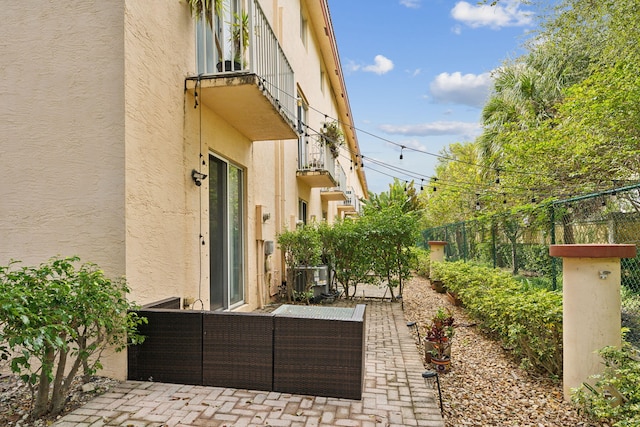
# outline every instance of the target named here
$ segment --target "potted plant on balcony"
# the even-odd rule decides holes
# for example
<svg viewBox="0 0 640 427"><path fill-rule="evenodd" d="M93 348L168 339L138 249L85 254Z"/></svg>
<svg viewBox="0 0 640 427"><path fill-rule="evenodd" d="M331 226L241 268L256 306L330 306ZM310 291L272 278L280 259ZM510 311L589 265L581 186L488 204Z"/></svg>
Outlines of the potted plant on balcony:
<svg viewBox="0 0 640 427"><path fill-rule="evenodd" d="M223 0L186 0L192 16L197 20L201 19L204 15L207 24L214 34L215 45L218 56L218 58L222 58L222 48L216 31L213 31L213 16L222 16L223 8Z"/></svg>
<svg viewBox="0 0 640 427"><path fill-rule="evenodd" d="M214 35L214 41L218 59L217 68L218 71L226 71L239 70L243 68L245 64L245 54L249 44L249 19L246 10L239 13L234 13L231 22L226 22L228 30L224 31L230 31L230 40L233 50L233 62L230 59L224 60L223 48L219 38L219 32L213 28L213 16L219 17L221 22L223 18L224 6L223 0L187 0L192 15L197 21L204 16L207 24Z"/></svg>
<svg viewBox="0 0 640 427"><path fill-rule="evenodd" d="M232 29L231 39L234 49L234 69L242 69L246 64L245 57L246 51L249 45L249 19L246 11L242 11L242 14L234 13L234 19L232 25L233 31Z"/></svg>
<svg viewBox="0 0 640 427"><path fill-rule="evenodd" d="M339 149L344 145L344 136L337 121L331 122L324 122L322 130L322 143L326 145L329 149L334 159L338 157L339 153Z"/></svg>
<svg viewBox="0 0 640 427"><path fill-rule="evenodd" d="M451 358L451 349L452 339L454 335L454 317L449 309L439 308L432 318L425 335L425 342L424 346L425 352L425 359L427 363L431 363L438 372L445 372L449 370Z"/></svg>

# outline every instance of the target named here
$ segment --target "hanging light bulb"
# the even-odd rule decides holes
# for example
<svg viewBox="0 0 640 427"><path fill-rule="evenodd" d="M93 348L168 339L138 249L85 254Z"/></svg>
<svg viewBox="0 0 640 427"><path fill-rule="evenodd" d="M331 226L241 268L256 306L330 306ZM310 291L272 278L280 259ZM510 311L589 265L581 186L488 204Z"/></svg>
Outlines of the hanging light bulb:
<svg viewBox="0 0 640 427"><path fill-rule="evenodd" d="M421 184L420 189L421 193L424 189L423 186L423 183L424 179L421 179Z"/></svg>
<svg viewBox="0 0 640 427"><path fill-rule="evenodd" d="M406 147L402 146L401 145L401 150L399 158L401 160L403 160L403 149Z"/></svg>

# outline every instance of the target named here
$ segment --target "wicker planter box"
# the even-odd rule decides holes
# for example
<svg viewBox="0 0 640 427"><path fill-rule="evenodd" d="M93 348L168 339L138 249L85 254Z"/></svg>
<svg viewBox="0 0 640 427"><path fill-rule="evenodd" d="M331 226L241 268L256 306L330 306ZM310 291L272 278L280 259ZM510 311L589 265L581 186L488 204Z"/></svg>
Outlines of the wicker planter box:
<svg viewBox="0 0 640 427"><path fill-rule="evenodd" d="M357 399L361 398L364 378L365 342L365 305L359 305L354 308L344 308L285 305L274 311L274 381L273 390L281 392Z"/></svg>
<svg viewBox="0 0 640 427"><path fill-rule="evenodd" d="M354 399L361 399L364 376L365 344L365 304L352 308L293 306L283 306L274 313L254 313L210 312L172 309L142 308L138 314L148 318L148 324L140 326L140 333L147 337L143 344L130 347L128 351L128 379L272 391Z"/></svg>

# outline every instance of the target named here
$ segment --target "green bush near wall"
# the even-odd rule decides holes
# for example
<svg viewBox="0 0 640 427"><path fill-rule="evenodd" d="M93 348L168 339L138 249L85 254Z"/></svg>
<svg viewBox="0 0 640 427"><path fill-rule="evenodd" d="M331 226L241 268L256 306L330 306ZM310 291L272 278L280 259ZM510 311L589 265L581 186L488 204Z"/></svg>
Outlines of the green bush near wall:
<svg viewBox="0 0 640 427"><path fill-rule="evenodd" d="M414 251L416 262L414 269L417 274L423 277L429 277L430 265L430 251L426 249L419 247L415 247L411 249Z"/></svg>
<svg viewBox="0 0 640 427"><path fill-rule="evenodd" d="M628 427L640 425L640 363L637 352L628 343L624 343L622 349L611 347L606 347L599 352L603 359L605 366L604 372L600 375L594 376L595 384L592 386L585 383L583 386L573 391L572 400L583 408L591 417L614 427Z"/></svg>
<svg viewBox="0 0 640 427"><path fill-rule="evenodd" d="M522 360L523 368L546 373L552 376L560 376L562 372L562 297L560 293L541 289L523 289L522 285L508 272L458 261L452 262L433 263L432 270L437 277L443 281L448 290L457 293L470 316L476 321L482 329L501 342L513 355Z"/></svg>

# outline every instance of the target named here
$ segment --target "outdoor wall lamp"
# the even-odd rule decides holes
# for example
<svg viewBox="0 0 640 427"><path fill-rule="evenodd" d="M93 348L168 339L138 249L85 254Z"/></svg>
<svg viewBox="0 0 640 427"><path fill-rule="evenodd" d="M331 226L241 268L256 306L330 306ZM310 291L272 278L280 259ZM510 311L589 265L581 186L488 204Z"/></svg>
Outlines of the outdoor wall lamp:
<svg viewBox="0 0 640 427"><path fill-rule="evenodd" d="M201 186L203 180L207 178L207 175L200 172L194 169L191 174L192 178L193 179L196 186Z"/></svg>

